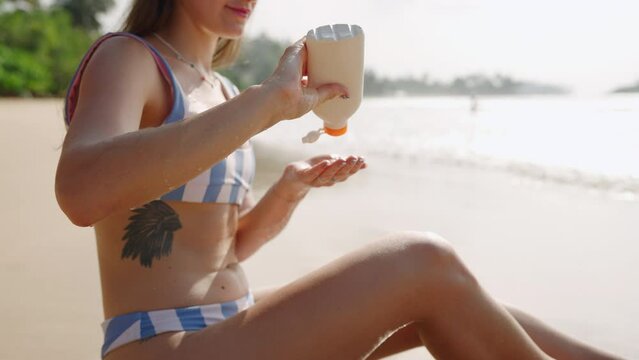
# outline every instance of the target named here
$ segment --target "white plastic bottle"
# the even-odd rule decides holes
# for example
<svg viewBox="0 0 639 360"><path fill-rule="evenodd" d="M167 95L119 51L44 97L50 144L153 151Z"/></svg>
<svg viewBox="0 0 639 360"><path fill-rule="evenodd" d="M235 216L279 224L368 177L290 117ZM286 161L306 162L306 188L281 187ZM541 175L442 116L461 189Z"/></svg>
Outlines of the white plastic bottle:
<svg viewBox="0 0 639 360"><path fill-rule="evenodd" d="M363 95L364 61L364 32L358 25L336 24L323 26L309 31L306 38L306 44L308 52L307 62L309 86L314 87L329 83L340 83L347 87L349 92L349 99L338 98L327 101L314 109L314 113L324 121L323 132L333 136L343 135L347 130L347 122L360 106ZM303 142L315 142L320 133L310 133Z"/></svg>

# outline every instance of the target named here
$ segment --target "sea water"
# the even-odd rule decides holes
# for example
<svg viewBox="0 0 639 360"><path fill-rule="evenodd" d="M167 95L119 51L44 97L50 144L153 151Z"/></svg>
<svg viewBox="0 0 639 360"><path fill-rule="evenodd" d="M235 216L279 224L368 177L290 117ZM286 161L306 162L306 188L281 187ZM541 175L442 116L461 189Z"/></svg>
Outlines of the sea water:
<svg viewBox="0 0 639 360"><path fill-rule="evenodd" d="M366 98L358 111L349 122L349 135L335 139L326 138L313 145L299 145L299 137L322 122L310 113L301 119L279 124L257 137L257 141L267 146L302 156L324 152L354 154L393 159L409 159L414 167L434 161L455 166L475 167L511 172L519 176L532 177L540 180L591 187L608 191L639 194L639 95L609 95L592 97L562 96L500 97L478 97L475 110L469 97L412 97Z"/></svg>

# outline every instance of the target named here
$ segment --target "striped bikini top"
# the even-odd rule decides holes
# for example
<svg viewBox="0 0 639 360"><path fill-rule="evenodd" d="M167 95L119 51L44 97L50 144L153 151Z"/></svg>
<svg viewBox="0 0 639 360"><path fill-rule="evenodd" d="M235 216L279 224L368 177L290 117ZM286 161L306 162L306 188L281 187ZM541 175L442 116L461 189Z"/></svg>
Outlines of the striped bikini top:
<svg viewBox="0 0 639 360"><path fill-rule="evenodd" d="M249 190L255 174L255 159L251 143L248 141L224 159L177 188L161 196L160 200L205 203L228 203L240 205ZM186 117L194 115L208 109L196 101L189 99L185 94L167 62L158 50L142 38L130 33L120 32L116 33L109 33L98 39L87 52L76 71L66 96L64 115L66 126L68 127L73 116L79 95L81 77L89 60L101 43L114 36L125 36L141 42L151 53L162 76L170 85L173 104L171 111L160 126L180 121ZM230 80L218 74L227 95L231 97L235 96L240 92Z"/></svg>

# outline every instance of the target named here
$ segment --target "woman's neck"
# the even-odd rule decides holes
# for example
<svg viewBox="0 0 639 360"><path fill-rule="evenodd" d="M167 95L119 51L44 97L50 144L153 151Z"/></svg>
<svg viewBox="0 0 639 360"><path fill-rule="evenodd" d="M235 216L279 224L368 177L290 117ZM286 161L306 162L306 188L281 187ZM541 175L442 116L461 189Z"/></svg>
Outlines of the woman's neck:
<svg viewBox="0 0 639 360"><path fill-rule="evenodd" d="M187 60L208 71L211 71L211 64L218 40L219 36L204 29L196 24L178 4L167 27L160 29L157 33L168 42Z"/></svg>

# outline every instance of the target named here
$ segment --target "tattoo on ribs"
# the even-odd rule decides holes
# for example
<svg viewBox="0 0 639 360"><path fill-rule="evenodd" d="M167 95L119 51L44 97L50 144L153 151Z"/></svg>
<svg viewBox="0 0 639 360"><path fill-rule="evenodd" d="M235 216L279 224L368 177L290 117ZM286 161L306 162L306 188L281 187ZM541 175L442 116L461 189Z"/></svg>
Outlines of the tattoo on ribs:
<svg viewBox="0 0 639 360"><path fill-rule="evenodd" d="M172 249L173 233L182 227L178 214L167 204L159 199L146 204L143 207L132 210L136 213L129 218L130 222L125 229L125 234L122 239L125 243L121 256L122 259L129 258L133 260L139 257L139 260L142 266L151 267L153 259L159 259L170 254Z"/></svg>

